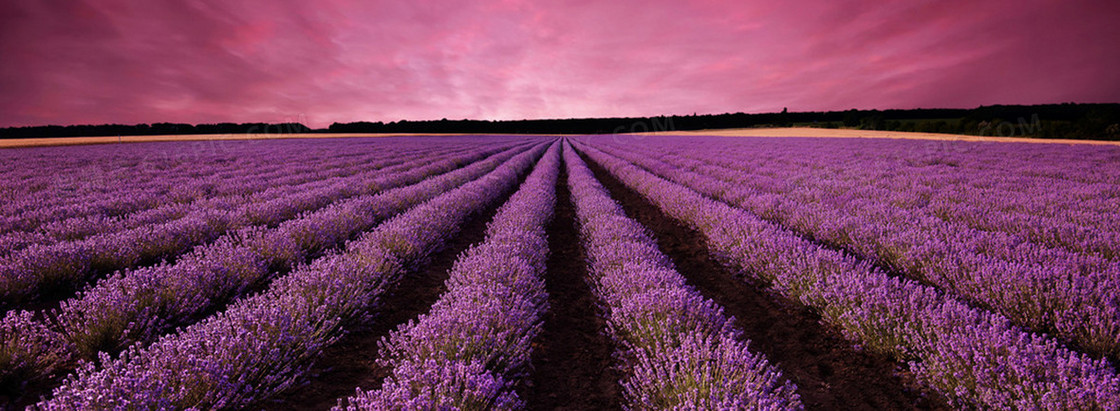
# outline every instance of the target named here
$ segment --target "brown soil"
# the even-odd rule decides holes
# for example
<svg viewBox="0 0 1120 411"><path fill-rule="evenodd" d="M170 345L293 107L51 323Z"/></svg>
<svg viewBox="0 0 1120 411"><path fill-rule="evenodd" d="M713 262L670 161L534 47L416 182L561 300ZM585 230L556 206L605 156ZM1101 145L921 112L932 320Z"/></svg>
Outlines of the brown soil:
<svg viewBox="0 0 1120 411"><path fill-rule="evenodd" d="M0 387L0 410L7 411L22 410L40 401L45 400L50 397L51 390L58 385L53 381L63 376L50 377L45 381L23 382L22 386L6 386Z"/></svg>
<svg viewBox="0 0 1120 411"><path fill-rule="evenodd" d="M474 217L462 227L461 232L439 252L435 254L417 270L404 277L378 305L382 308L372 323L356 326L337 343L327 349L321 358L306 375L303 383L292 388L257 406L259 410L328 409L338 404L338 400L355 394L355 388L359 387L367 391L379 388L383 380L390 374L391 370L376 363L379 353L378 342L401 324L416 319L421 313L426 313L445 290L448 272L460 255L470 247L483 241L485 237L486 224L492 219L502 201L497 201L492 207Z"/></svg>
<svg viewBox="0 0 1120 411"><path fill-rule="evenodd" d="M543 331L534 343L533 372L523 395L530 410L563 410L620 409L621 392L618 383L620 375L612 366L613 345L604 332L606 324L596 308L597 300L584 280L587 275L586 263L575 221L575 214L567 184L567 176L563 171L558 181L556 214L547 231L550 251L545 280L549 299L550 309L545 318Z"/></svg>
<svg viewBox="0 0 1120 411"><path fill-rule="evenodd" d="M714 300L736 319L736 324L750 341L752 350L763 354L797 385L803 402L808 409L861 409L870 410L893 409L949 409L944 399L936 394L923 391L904 365L877 354L855 349L835 328L821 322L821 318L807 307L784 298L762 285L719 264L706 249L702 234L669 217L642 196L621 183L593 161L587 161L598 179L624 207L628 216L640 222L654 233L660 249L673 260L679 272L706 297Z"/></svg>

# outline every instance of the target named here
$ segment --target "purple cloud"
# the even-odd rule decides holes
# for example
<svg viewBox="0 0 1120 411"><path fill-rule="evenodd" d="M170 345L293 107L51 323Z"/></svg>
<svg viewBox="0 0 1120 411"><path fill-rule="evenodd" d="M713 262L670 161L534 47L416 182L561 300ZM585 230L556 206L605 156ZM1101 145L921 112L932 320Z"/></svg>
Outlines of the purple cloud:
<svg viewBox="0 0 1120 411"><path fill-rule="evenodd" d="M141 2L117 0L13 0L0 4L0 126L85 123L301 121L318 128L335 121L459 118L500 119L672 114L863 108L968 107L991 103L1120 102L1120 49L1112 45L1120 35L1118 3L1093 1L871 1L867 0L776 2L746 1L583 1L534 2L513 0L475 2L439 1L246 1Z"/></svg>

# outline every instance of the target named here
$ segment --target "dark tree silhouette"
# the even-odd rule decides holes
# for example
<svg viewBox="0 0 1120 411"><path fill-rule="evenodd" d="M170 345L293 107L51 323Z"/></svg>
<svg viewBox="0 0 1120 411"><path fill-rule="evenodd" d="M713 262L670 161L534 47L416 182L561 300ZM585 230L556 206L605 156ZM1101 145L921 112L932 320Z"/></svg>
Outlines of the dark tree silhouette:
<svg viewBox="0 0 1120 411"><path fill-rule="evenodd" d="M1035 137L1042 138L1120 139L1120 104L1063 104L1025 106L1011 105L982 106L974 109L923 109L855 110L820 112L789 112L788 107L777 113L732 113L699 115L610 118L555 119L496 121L480 120L449 120L377 122L364 121L332 124L326 129L313 130L300 123L241 123L197 124L161 123L129 125L92 125L12 127L0 129L0 138L213 134L379 133L553 134L606 134L648 131L666 131L784 126L804 126L828 128L844 127L882 130Z"/></svg>

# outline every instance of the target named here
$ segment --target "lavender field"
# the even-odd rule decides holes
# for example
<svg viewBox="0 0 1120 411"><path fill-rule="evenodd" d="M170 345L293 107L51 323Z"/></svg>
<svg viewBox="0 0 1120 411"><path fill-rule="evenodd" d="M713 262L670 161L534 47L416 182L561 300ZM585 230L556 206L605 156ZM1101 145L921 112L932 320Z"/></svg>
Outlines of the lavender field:
<svg viewBox="0 0 1120 411"><path fill-rule="evenodd" d="M619 135L613 136L450 136L151 143L8 149L0 153L0 409L875 409L1120 410L1120 146L873 139Z"/></svg>

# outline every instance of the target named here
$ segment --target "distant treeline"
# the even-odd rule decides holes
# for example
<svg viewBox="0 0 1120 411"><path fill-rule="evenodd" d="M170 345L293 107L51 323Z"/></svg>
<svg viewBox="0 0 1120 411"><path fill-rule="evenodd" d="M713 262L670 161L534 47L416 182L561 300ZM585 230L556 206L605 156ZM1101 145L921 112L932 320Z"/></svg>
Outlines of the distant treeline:
<svg viewBox="0 0 1120 411"><path fill-rule="evenodd" d="M0 138L80 137L101 136L173 135L208 134L283 134L310 133L315 131L304 125L297 123L282 123L278 124L258 123L246 123L238 124L234 123L200 124L196 125L176 123L155 123L151 124L123 125L117 124L95 125L45 126L13 127L0 129Z"/></svg>
<svg viewBox="0 0 1120 411"><path fill-rule="evenodd" d="M230 123L193 125L164 123L135 125L59 126L19 127L0 129L2 138L185 134L287 134L310 133L425 133L514 134L605 134L630 132L797 126L925 132L1013 137L1060 138L1120 140L1120 104L1082 104L1066 103L1049 105L1001 105L964 109L857 110L821 112L788 112L755 114L735 113L676 116L498 121L476 120L452 120L334 123L326 129L313 130L299 123L270 124L260 123L234 124Z"/></svg>

